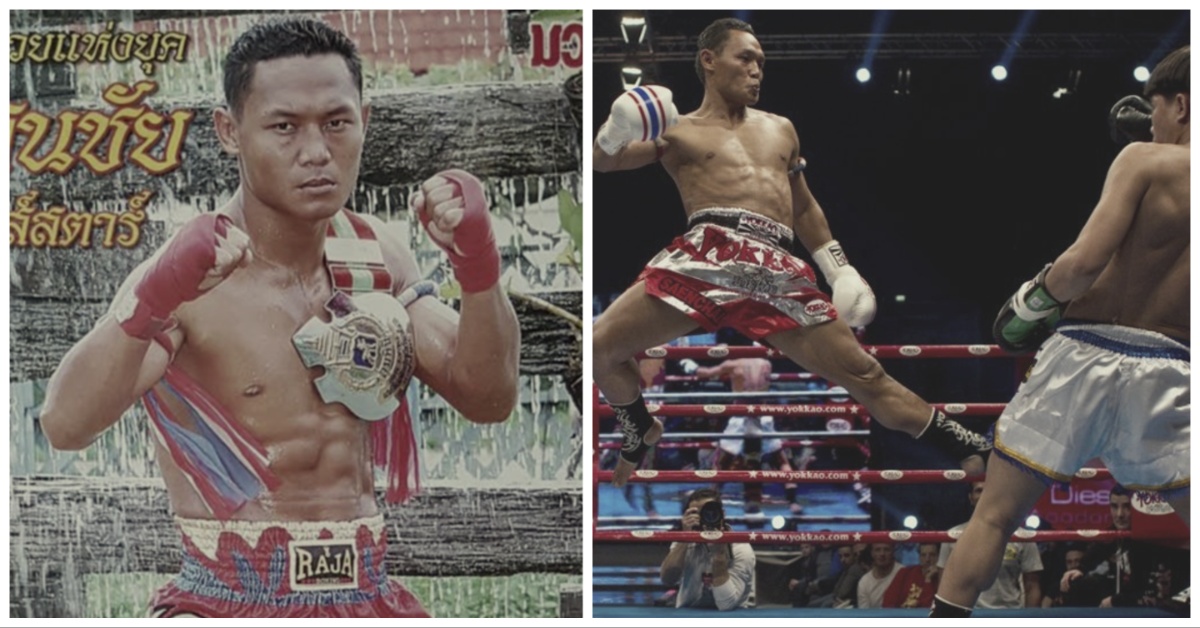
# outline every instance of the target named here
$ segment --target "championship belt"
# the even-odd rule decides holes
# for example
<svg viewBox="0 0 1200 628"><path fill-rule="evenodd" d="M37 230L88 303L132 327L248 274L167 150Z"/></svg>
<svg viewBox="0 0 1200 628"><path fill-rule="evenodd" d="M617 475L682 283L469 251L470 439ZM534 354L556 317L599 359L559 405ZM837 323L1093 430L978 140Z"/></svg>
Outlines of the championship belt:
<svg viewBox="0 0 1200 628"><path fill-rule="evenodd" d="M343 210L331 220L325 248L325 258L333 286L333 294L325 306L332 316L328 324L317 317L311 319L294 334L293 343L306 367L322 367L326 372L313 383L325 403L340 403L362 420L377 421L390 416L399 406L398 394L407 387L415 368L415 344L412 324L405 308L405 304L434 291L432 284L425 281L411 288L399 299L390 294L392 280L383 261L381 249L370 226Z"/></svg>

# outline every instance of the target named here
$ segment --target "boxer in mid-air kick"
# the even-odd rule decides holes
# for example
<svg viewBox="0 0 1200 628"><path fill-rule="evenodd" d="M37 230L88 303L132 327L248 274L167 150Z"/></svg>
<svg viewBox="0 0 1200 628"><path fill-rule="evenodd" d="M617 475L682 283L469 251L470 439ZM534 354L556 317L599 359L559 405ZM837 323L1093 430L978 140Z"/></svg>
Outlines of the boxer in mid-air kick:
<svg viewBox="0 0 1200 628"><path fill-rule="evenodd" d="M1114 138L1133 139L1113 160L1098 202L1075 242L1004 305L993 328L997 341L1005 348L1022 352L1039 348L1033 368L1000 418L996 430L996 454L989 463L987 483L978 504L943 573L931 616L962 617L969 616L980 594L996 579L1006 543L1051 482L1069 482L1073 474L1091 459L1100 456L1117 481L1129 489L1158 491L1186 523L1189 519L1190 455L1190 46L1173 51L1156 66L1143 90L1148 102L1125 98L1113 108Z"/></svg>
<svg viewBox="0 0 1200 628"><path fill-rule="evenodd" d="M430 296L409 247L378 219L344 209L356 186L368 115L362 97L361 61L348 37L317 20L295 19L258 24L236 39L224 63L225 104L213 114L219 142L238 162L240 186L225 207L193 218L124 282L105 317L69 351L50 380L40 423L54 448L85 448L140 398L148 412L170 504L184 538L183 572L155 594L150 610L154 616L421 617L427 613L410 593L387 576L385 524L375 497L374 462L388 468L388 501L402 500L416 482L416 443L402 399L414 374L474 422L504 421L516 403L519 331L511 304L497 283L500 263L480 182L464 171L446 170L423 182L410 207L450 258L463 292L460 314Z"/></svg>
<svg viewBox="0 0 1200 628"><path fill-rule="evenodd" d="M729 17L710 24L700 35L695 68L706 89L699 110L679 117L669 90L660 86L641 86L619 96L594 142L594 167L601 171L633 169L661 161L678 186L690 229L657 255L634 283L594 324L594 377L620 421L625 439L612 483L623 486L648 446L660 438L663 425L649 414L639 392L635 354L703 327L710 330L726 326L776 347L801 366L846 388L882 424L930 442L956 457L968 471L981 472L989 441L945 416L887 375L877 361L862 349L850 327L868 324L876 312L874 295L831 234L823 212L806 185L798 135L790 120L752 108L760 96L765 57L750 25ZM832 299L819 290L811 267L789 253L795 237L810 251L832 289Z"/></svg>

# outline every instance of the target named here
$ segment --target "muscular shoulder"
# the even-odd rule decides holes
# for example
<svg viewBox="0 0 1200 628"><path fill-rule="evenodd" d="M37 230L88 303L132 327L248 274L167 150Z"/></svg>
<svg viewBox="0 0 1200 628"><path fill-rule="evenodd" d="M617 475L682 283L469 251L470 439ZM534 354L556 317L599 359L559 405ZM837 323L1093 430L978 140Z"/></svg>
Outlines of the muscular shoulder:
<svg viewBox="0 0 1200 628"><path fill-rule="evenodd" d="M380 245L384 260L393 279L393 292L398 292L419 281L420 277L414 254L395 224L386 223L374 215L366 214L357 214L360 218L364 219L374 232Z"/></svg>
<svg viewBox="0 0 1200 628"><path fill-rule="evenodd" d="M1148 142L1135 142L1127 145L1114 159L1113 167L1129 174L1146 175L1171 175L1180 170L1186 171L1190 169L1190 148L1171 144L1163 144Z"/></svg>

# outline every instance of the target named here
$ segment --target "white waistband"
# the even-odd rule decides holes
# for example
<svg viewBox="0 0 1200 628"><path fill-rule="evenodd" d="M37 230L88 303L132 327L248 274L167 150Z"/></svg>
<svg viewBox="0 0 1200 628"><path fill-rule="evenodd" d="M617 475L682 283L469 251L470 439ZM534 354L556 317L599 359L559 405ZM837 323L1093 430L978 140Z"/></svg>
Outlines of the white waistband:
<svg viewBox="0 0 1200 628"><path fill-rule="evenodd" d="M178 517L174 518L182 533L200 550L211 558L216 556L221 536L225 533L231 533L240 537L251 547L255 547L264 532L270 529L279 528L286 530L293 540L318 540L321 534L327 531L335 538L344 539L356 539L359 528L365 526L371 531L372 539L377 539L384 529L384 516L380 514L348 521L272 521L192 519Z"/></svg>

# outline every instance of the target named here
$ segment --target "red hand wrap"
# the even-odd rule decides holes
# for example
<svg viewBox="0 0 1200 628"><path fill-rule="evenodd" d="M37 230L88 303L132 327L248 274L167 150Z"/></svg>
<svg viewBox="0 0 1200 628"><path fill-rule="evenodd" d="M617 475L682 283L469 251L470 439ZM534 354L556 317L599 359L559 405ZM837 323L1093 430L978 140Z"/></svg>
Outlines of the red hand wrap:
<svg viewBox="0 0 1200 628"><path fill-rule="evenodd" d="M202 215L190 221L174 236L135 287L136 305L130 317L120 321L121 328L132 337L149 341L164 328L173 312L183 303L196 299L203 293L198 287L215 265L218 235L225 236L232 221L228 216L210 213Z"/></svg>
<svg viewBox="0 0 1200 628"><path fill-rule="evenodd" d="M500 273L500 257L491 226L487 203L484 197L483 186L479 180L465 171L454 169L437 173L455 185L464 205L462 220L453 231L453 244L448 246L438 242L448 256L464 292L481 292L490 288L498 282ZM430 217L426 211L417 211L422 224L428 228Z"/></svg>

